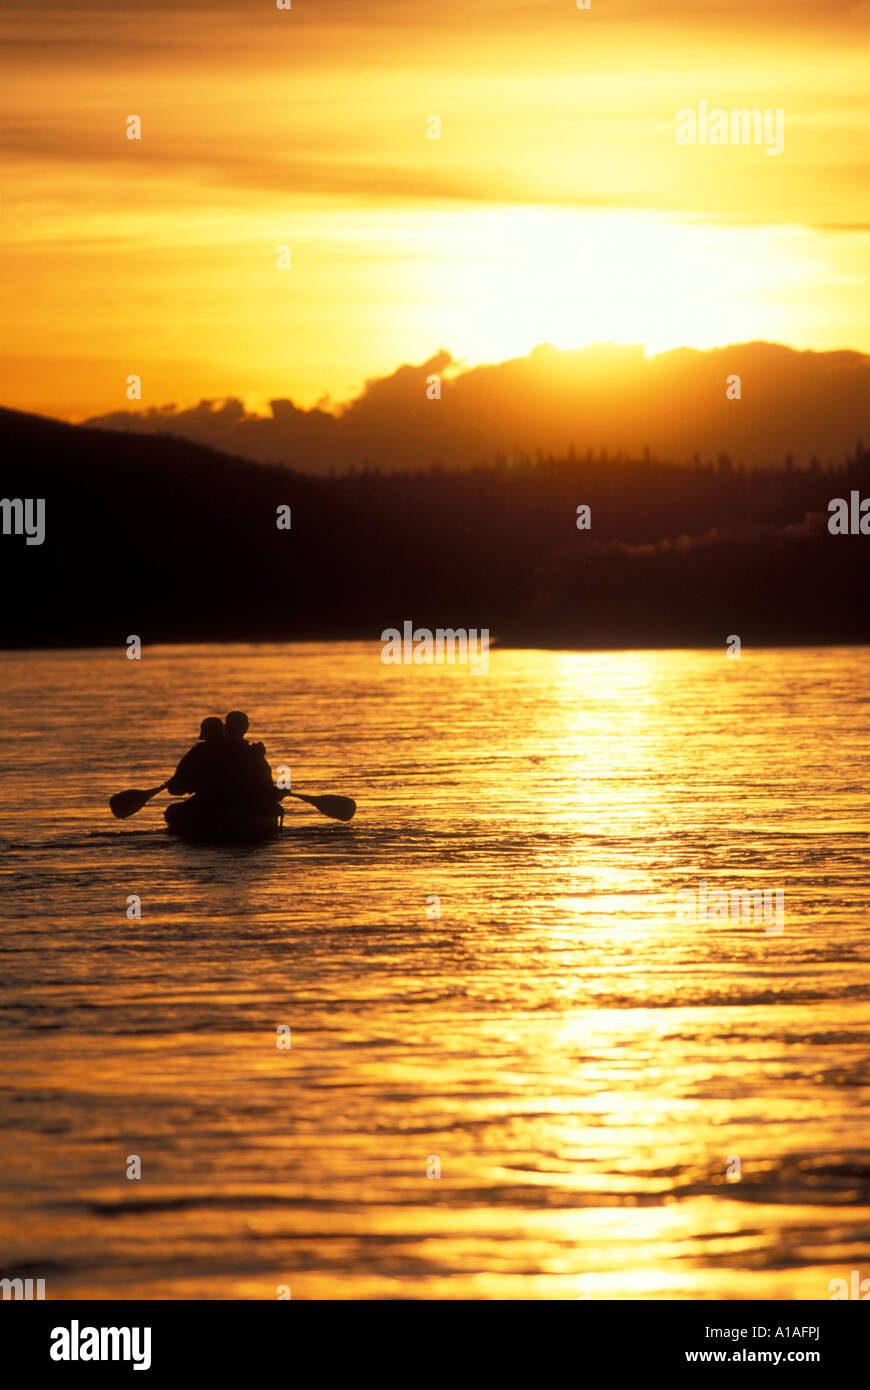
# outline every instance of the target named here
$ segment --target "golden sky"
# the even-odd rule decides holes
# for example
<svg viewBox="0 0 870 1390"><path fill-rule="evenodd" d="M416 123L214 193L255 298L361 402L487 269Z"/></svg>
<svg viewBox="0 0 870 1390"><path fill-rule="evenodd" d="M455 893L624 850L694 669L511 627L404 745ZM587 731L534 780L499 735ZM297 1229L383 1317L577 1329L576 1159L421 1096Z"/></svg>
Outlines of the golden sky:
<svg viewBox="0 0 870 1390"><path fill-rule="evenodd" d="M443 346L462 362L498 361L548 341L566 349L599 340L699 347L763 338L802 347L870 349L869 4L767 0L708 7L700 0L592 0L588 12L569 0L444 0L436 6L405 0L294 0L288 12L265 0L166 4L68 3L56 9L0 1L0 118L5 172L0 203L5 331L0 349L0 403L75 419L124 406L127 375L142 376L142 405L190 404L205 396L239 395L254 407L277 395L308 405L328 394L337 403L402 362L422 362ZM699 106L782 108L785 147L775 156L756 145L680 145L675 113ZM127 116L141 117L142 140L126 139ZM276 267L279 245L290 246L291 268ZM431 115L441 118L441 139L426 138Z"/></svg>

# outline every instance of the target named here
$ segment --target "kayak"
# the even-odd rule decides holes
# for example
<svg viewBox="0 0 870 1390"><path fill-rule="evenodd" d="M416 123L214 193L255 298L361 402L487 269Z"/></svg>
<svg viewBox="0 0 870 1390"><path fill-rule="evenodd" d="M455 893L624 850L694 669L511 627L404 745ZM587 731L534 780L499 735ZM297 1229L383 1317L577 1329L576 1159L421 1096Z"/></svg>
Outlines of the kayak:
<svg viewBox="0 0 870 1390"><path fill-rule="evenodd" d="M278 833L281 827L280 809L268 806L234 807L195 796L170 804L163 813L170 833L184 838L206 842L232 843L267 839Z"/></svg>

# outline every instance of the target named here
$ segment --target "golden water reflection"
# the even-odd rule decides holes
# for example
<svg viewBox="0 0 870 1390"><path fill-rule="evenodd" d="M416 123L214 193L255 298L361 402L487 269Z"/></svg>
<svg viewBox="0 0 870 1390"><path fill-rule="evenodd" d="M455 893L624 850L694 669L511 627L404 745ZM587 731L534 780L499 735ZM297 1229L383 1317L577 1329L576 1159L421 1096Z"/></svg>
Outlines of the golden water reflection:
<svg viewBox="0 0 870 1390"><path fill-rule="evenodd" d="M828 1282L862 1266L869 1210L866 754L859 738L870 658L864 651L755 653L738 667L718 653L545 654L496 651L486 680L457 671L384 668L372 647L354 646L154 651L135 673L114 654L1 656L9 712L0 739L18 751L0 830L6 852L2 1064L7 1104L0 1226L5 1265L49 1269L48 1296L270 1298L286 1283L294 1297L828 1299ZM103 810L109 792L164 776L202 714L245 706L274 763L291 756L296 786L354 794L361 810L349 828L296 816L283 840L254 850L218 851L168 840L154 808L120 831ZM744 921L679 921L676 894L703 881L728 888L783 886L787 911L781 936ZM56 793L35 819L34 788L46 745L57 753ZM142 920L126 921L123 905L131 892L142 895ZM125 1178L127 1155L141 1155L142 1180ZM276 1047L278 1025L292 1028L292 1048Z"/></svg>

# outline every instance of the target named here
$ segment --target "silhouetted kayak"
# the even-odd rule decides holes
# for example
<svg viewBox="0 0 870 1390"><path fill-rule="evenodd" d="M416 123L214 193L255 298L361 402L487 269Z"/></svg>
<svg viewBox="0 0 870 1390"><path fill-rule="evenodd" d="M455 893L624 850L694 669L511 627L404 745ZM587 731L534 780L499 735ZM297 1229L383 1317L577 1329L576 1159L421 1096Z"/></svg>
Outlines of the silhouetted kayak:
<svg viewBox="0 0 870 1390"><path fill-rule="evenodd" d="M209 842L232 843L269 838L277 833L280 827L279 812L268 807L236 808L201 800L196 795L186 800L172 803L163 812L170 833L184 838Z"/></svg>

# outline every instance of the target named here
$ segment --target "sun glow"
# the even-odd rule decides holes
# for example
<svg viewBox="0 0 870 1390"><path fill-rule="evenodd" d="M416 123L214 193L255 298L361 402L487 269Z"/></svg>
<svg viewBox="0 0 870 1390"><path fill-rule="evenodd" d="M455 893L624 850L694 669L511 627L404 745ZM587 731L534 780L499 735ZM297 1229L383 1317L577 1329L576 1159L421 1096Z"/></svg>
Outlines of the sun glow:
<svg viewBox="0 0 870 1390"><path fill-rule="evenodd" d="M566 350L598 341L646 344L650 353L685 345L700 349L752 338L792 340L797 326L790 292L822 272L825 259L813 245L812 235L799 228L725 227L691 219L681 221L650 214L542 208L510 208L442 217L423 240L431 313L440 326L439 342L460 344L469 361L487 361L522 354L543 340Z"/></svg>
<svg viewBox="0 0 870 1390"><path fill-rule="evenodd" d="M0 379L4 404L78 419L123 405L123 383L135 364L151 405L193 404L203 397L347 401L369 380L446 350L469 365L522 356L543 341L568 350L596 342L644 344L650 353L688 345L697 349L761 339L817 350L870 348L870 219L866 181L854 175L867 164L866 60L851 23L834 23L837 6L803 6L800 24L760 23L750 50L730 15L672 0L600 23L572 6L445 4L434 26L425 10L393 0L388 5L302 6L286 14L256 4L224 8L225 25L203 26L186 6L164 8L158 34L149 6L119 10L109 31L97 9L70 3L47 29L22 6L0 6L0 47L6 52L0 106L14 171L4 190L2 227L7 283ZM785 111L784 145L775 158L753 145L685 145L677 142L677 112L702 102L729 109L760 106ZM142 125L141 141L124 134L133 91ZM292 268L278 268L275 249L292 247ZM361 36L379 61L363 59Z"/></svg>

